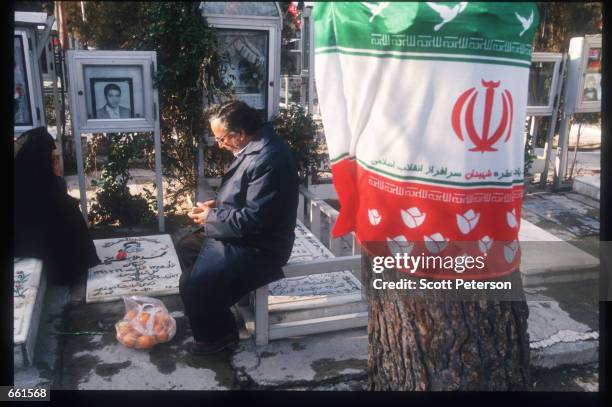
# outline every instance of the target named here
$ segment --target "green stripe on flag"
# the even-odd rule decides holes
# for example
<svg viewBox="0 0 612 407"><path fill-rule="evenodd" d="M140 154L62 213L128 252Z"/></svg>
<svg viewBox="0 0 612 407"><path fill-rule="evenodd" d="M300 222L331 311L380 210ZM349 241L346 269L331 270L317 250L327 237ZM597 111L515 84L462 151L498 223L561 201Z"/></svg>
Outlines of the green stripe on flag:
<svg viewBox="0 0 612 407"><path fill-rule="evenodd" d="M361 50L349 49L342 47L336 46L334 47L327 47L318 49L315 51L317 55L331 53L336 53L348 55L367 56L381 58L392 58L406 60L418 60L441 61L454 62L477 63L482 63L500 65L514 66L530 68L531 61L510 60L506 60L499 58L480 58L476 56L465 55L455 56L448 54L440 54L434 55L430 54L426 56L415 53L385 52L374 52L370 50Z"/></svg>
<svg viewBox="0 0 612 407"><path fill-rule="evenodd" d="M345 158L352 159L354 159L354 157L350 157L349 154L349 153L344 153L334 158L330 158L330 162L331 164L335 164Z"/></svg>

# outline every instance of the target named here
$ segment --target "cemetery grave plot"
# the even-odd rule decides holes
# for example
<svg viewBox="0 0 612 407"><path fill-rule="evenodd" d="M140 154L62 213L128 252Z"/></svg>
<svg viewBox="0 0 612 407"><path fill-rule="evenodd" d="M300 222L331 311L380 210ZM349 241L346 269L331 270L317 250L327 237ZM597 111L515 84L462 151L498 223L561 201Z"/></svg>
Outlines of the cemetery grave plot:
<svg viewBox="0 0 612 407"><path fill-rule="evenodd" d="M178 283L181 272L179 261L173 244L170 235L151 235L153 236L129 237L95 240L95 246L102 263L90 269L88 275L86 303L120 300L123 295L144 295L149 296L178 294Z"/></svg>
<svg viewBox="0 0 612 407"><path fill-rule="evenodd" d="M361 285L358 279L349 271L336 272L296 277L286 278L269 284L270 304L318 298L330 295L353 294L361 292ZM289 263L296 263L331 258L335 256L298 220L295 230L296 237Z"/></svg>
<svg viewBox="0 0 612 407"><path fill-rule="evenodd" d="M46 280L42 270L43 266L40 260L33 258L14 258L14 265L14 345L15 365L22 364L28 365L32 362L39 322L46 284Z"/></svg>
<svg viewBox="0 0 612 407"><path fill-rule="evenodd" d="M361 283L350 270L341 271L286 278L268 284L268 299L269 321L273 324L301 321L367 311L367 304L362 298ZM296 237L291 256L288 263L292 264L317 260L330 259L335 257L331 251L320 242L298 219L295 230ZM251 298L251 310L255 312L254 298Z"/></svg>

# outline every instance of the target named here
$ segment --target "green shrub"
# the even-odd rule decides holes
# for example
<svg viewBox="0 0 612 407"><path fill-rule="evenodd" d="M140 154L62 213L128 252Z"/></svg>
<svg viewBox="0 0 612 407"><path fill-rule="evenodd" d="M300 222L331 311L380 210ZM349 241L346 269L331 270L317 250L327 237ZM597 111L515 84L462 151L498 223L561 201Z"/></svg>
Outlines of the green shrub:
<svg viewBox="0 0 612 407"><path fill-rule="evenodd" d="M146 190L144 194L131 195L127 184L130 178L129 165L134 158L140 157L150 141L146 139L152 137L134 137L133 133L108 134L111 140L110 144L109 159L103 170L99 179L92 181L92 185L100 188L92 202L92 206L89 212L89 218L92 223L98 225L115 225L131 227L149 225L155 221L156 207L155 198L151 192Z"/></svg>
<svg viewBox="0 0 612 407"><path fill-rule="evenodd" d="M316 176L325 156L322 150L322 142L315 136L321 127L313 120L311 115L306 113L305 109L298 105L290 104L288 108L280 110L278 114L271 121L278 135L287 141L293 153L298 165L301 180L304 183L309 175Z"/></svg>

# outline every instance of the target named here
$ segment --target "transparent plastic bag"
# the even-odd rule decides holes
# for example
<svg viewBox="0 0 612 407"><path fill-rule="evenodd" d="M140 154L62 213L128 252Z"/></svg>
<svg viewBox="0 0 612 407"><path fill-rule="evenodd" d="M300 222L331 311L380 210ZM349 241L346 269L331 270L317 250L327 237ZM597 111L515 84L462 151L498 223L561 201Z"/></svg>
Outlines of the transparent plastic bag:
<svg viewBox="0 0 612 407"><path fill-rule="evenodd" d="M170 341L174 336L176 332L176 322L170 315L167 309L161 301L155 298L140 296L123 297L125 305L126 313L122 319L115 324L117 340L125 346L130 348L143 349L150 349L156 344Z"/></svg>

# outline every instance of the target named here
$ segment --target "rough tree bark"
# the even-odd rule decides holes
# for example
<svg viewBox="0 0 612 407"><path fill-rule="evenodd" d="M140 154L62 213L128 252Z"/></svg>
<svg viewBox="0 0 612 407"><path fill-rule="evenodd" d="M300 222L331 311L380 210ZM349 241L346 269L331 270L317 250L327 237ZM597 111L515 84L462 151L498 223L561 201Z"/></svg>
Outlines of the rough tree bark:
<svg viewBox="0 0 612 407"><path fill-rule="evenodd" d="M399 290L376 290L367 288L369 316L368 330L369 340L368 371L370 390L413 390L428 391L451 390L526 390L530 388L529 365L529 345L527 329L528 306L525 301L433 301L429 299L417 299L398 294ZM371 259L364 255L365 285L371 288L373 277ZM518 272L507 278L522 294L522 283ZM393 272L401 277L406 275Z"/></svg>

